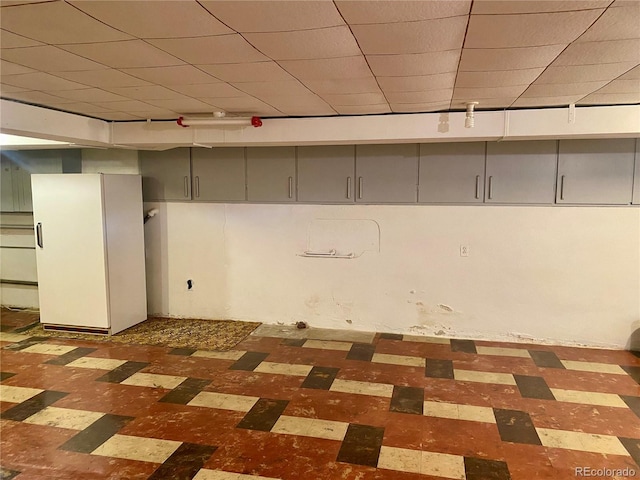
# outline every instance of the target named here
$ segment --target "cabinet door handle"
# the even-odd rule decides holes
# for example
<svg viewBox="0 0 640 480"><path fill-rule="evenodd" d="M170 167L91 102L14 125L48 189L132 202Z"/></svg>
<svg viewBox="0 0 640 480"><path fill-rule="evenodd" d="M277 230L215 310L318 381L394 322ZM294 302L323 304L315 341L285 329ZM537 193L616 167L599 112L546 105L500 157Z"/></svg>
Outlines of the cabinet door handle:
<svg viewBox="0 0 640 480"><path fill-rule="evenodd" d="M361 199L362 199L363 191L363 177L359 177L358 182L359 182L358 187L358 198Z"/></svg>
<svg viewBox="0 0 640 480"><path fill-rule="evenodd" d="M184 196L187 197L189 196L188 176L184 176Z"/></svg>
<svg viewBox="0 0 640 480"><path fill-rule="evenodd" d="M477 175L476 177L475 190L475 198L478 199L479 199L480 181L480 175Z"/></svg>
<svg viewBox="0 0 640 480"><path fill-rule="evenodd" d="M196 176L195 179L195 193L196 197L198 197L200 196L199 191L199 176Z"/></svg>
<svg viewBox="0 0 640 480"><path fill-rule="evenodd" d="M489 176L488 183L488 199L492 199L492 176Z"/></svg>
<svg viewBox="0 0 640 480"><path fill-rule="evenodd" d="M560 189L560 199L563 200L564 200L564 191L565 175L563 175L561 176Z"/></svg>
<svg viewBox="0 0 640 480"><path fill-rule="evenodd" d="M38 247L43 248L43 242L42 229L42 225L39 221L36 226L36 239Z"/></svg>
<svg viewBox="0 0 640 480"><path fill-rule="evenodd" d="M290 176L288 178L288 197L291 198L293 197L293 178L294 177Z"/></svg>
<svg viewBox="0 0 640 480"><path fill-rule="evenodd" d="M347 194L346 198L349 199L351 198L351 177L347 177Z"/></svg>

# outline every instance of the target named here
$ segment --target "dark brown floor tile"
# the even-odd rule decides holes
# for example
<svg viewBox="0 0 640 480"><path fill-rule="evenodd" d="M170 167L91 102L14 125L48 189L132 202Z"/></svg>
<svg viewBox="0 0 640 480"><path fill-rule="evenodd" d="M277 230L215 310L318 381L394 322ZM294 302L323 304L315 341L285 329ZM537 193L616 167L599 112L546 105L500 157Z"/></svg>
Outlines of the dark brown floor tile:
<svg viewBox="0 0 640 480"><path fill-rule="evenodd" d="M1 413L0 418L7 420L22 421L56 402L69 394L65 392L49 391L44 391L31 398Z"/></svg>
<svg viewBox="0 0 640 480"><path fill-rule="evenodd" d="M119 431L128 422L134 419L130 417L106 414L84 430L78 433L62 445L61 444L60 449L80 453L90 453L101 445Z"/></svg>
<svg viewBox="0 0 640 480"><path fill-rule="evenodd" d="M140 370L148 366L148 363L141 362L127 361L127 362L97 378L96 381L102 382L115 383L120 383L128 378Z"/></svg>
<svg viewBox="0 0 640 480"><path fill-rule="evenodd" d="M549 368L554 368L563 369L565 368L555 353L550 351L534 350L529 350L529 353L534 362L538 367Z"/></svg>
<svg viewBox="0 0 640 480"><path fill-rule="evenodd" d="M426 358L425 377L435 378L454 379L453 362L450 360L446 360Z"/></svg>
<svg viewBox="0 0 640 480"><path fill-rule="evenodd" d="M12 377L16 375L15 373L7 372L0 372L0 382Z"/></svg>
<svg viewBox="0 0 640 480"><path fill-rule="evenodd" d="M266 431L270 431L287 406L288 401L284 400L277 400L265 398L261 398L251 409L238 424L237 428Z"/></svg>
<svg viewBox="0 0 640 480"><path fill-rule="evenodd" d="M3 347L2 346L3 350L14 351L19 351L42 342L49 340L50 337L40 336L33 336L19 342L9 344Z"/></svg>
<svg viewBox="0 0 640 480"><path fill-rule="evenodd" d="M375 345L360 343L353 343L352 347L346 357L349 360L356 360L370 362L376 349Z"/></svg>
<svg viewBox="0 0 640 480"><path fill-rule="evenodd" d="M194 378L188 378L179 385L159 400L159 402L173 403L186 405L211 382L210 380Z"/></svg>
<svg viewBox="0 0 640 480"><path fill-rule="evenodd" d="M475 344L473 340L451 339L450 342L450 347L452 352L457 352L470 353L474 354L477 353Z"/></svg>
<svg viewBox="0 0 640 480"><path fill-rule="evenodd" d="M544 378L535 376L514 375L515 380L521 395L526 398L549 400L555 400L553 394L546 383Z"/></svg>
<svg viewBox="0 0 640 480"><path fill-rule="evenodd" d="M466 480L511 480L511 478L507 464L505 462L499 461L476 458L469 457L465 457L464 461L465 465Z"/></svg>
<svg viewBox="0 0 640 480"><path fill-rule="evenodd" d="M384 428L365 425L350 424L337 457L337 461L340 462L376 467L378 460L384 434Z"/></svg>
<svg viewBox="0 0 640 480"><path fill-rule="evenodd" d="M229 367L230 370L237 370L252 371L263 361L269 356L270 353L250 351L246 353L238 360Z"/></svg>
<svg viewBox="0 0 640 480"><path fill-rule="evenodd" d="M49 360L45 363L53 365L66 365L71 362L87 355L92 352L96 351L96 348L79 347L71 351L59 356Z"/></svg>
<svg viewBox="0 0 640 480"><path fill-rule="evenodd" d="M494 413L499 432L502 440L508 442L537 445L541 445L541 443L529 414L525 412L514 410L498 409L494 408Z"/></svg>
<svg viewBox="0 0 640 480"><path fill-rule="evenodd" d="M282 345L292 347L301 347L305 344L306 340L307 339L288 338L282 339L281 344Z"/></svg>
<svg viewBox="0 0 640 480"><path fill-rule="evenodd" d="M640 397L632 396L625 396L621 395L622 400L626 403L633 412L640 418Z"/></svg>
<svg viewBox="0 0 640 480"><path fill-rule="evenodd" d="M168 352L168 354L173 355L185 356L189 356L193 354L193 353L197 351L197 349L193 348L174 348Z"/></svg>
<svg viewBox="0 0 640 480"><path fill-rule="evenodd" d="M309 374L305 379L300 388L303 388L329 390L339 371L338 368L323 367L319 366L314 366Z"/></svg>
<svg viewBox="0 0 640 480"><path fill-rule="evenodd" d="M626 371L629 376L634 379L636 383L640 384L640 366L632 366L622 365L621 368Z"/></svg>
<svg viewBox="0 0 640 480"><path fill-rule="evenodd" d="M394 386L390 407L391 412L419 415L423 415L424 399L424 388L410 387Z"/></svg>
<svg viewBox="0 0 640 480"><path fill-rule="evenodd" d="M636 438L629 438L619 437L620 441L629 453L634 460L637 466L640 467L640 439Z"/></svg>
<svg viewBox="0 0 640 480"><path fill-rule="evenodd" d="M21 472L16 470L12 470L7 468L0 467L0 479L5 480L13 480L16 476L20 474Z"/></svg>
<svg viewBox="0 0 640 480"><path fill-rule="evenodd" d="M387 333L380 333L379 335L379 339L403 341L403 335L401 334Z"/></svg>
<svg viewBox="0 0 640 480"><path fill-rule="evenodd" d="M167 479L178 480L191 480L202 467L205 462L210 458L217 448L216 446L212 446L183 443L147 480L163 480Z"/></svg>

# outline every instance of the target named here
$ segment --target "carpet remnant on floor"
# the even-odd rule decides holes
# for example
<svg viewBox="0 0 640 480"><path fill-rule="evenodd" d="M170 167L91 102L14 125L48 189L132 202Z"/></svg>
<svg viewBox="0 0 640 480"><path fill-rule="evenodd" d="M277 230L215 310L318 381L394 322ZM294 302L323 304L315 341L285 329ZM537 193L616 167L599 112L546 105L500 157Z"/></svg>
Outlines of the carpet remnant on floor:
<svg viewBox="0 0 640 480"><path fill-rule="evenodd" d="M192 348L200 350L212 350L223 351L231 349L257 328L261 323L226 320L181 319L158 317L151 317L145 321L116 334L111 336L46 330L40 325L21 333L32 336L46 336L128 344L147 345L152 345L177 348Z"/></svg>

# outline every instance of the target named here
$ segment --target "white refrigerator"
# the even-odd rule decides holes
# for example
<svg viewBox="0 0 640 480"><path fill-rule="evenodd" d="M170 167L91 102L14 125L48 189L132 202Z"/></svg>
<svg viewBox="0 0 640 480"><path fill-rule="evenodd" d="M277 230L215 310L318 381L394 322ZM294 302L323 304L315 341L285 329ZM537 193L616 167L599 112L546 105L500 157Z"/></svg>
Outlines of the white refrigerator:
<svg viewBox="0 0 640 480"><path fill-rule="evenodd" d="M107 334L114 334L147 319L143 212L141 179L139 175L85 174L33 174L32 179L33 208L36 239L36 254L41 323L47 328Z"/></svg>

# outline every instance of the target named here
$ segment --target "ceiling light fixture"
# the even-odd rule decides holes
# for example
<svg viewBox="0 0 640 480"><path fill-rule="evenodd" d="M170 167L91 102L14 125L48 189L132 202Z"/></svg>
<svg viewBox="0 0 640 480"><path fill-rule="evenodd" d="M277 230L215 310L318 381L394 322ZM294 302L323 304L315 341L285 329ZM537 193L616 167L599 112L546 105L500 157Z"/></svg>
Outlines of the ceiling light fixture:
<svg viewBox="0 0 640 480"><path fill-rule="evenodd" d="M478 102L469 102L466 103L466 107L465 128L473 128L474 126L474 109Z"/></svg>
<svg viewBox="0 0 640 480"><path fill-rule="evenodd" d="M256 116L246 117L226 117L226 112L214 112L212 117L196 117L186 118L182 116L178 118L177 123L180 127L201 126L246 126L261 127L263 123L260 117Z"/></svg>

